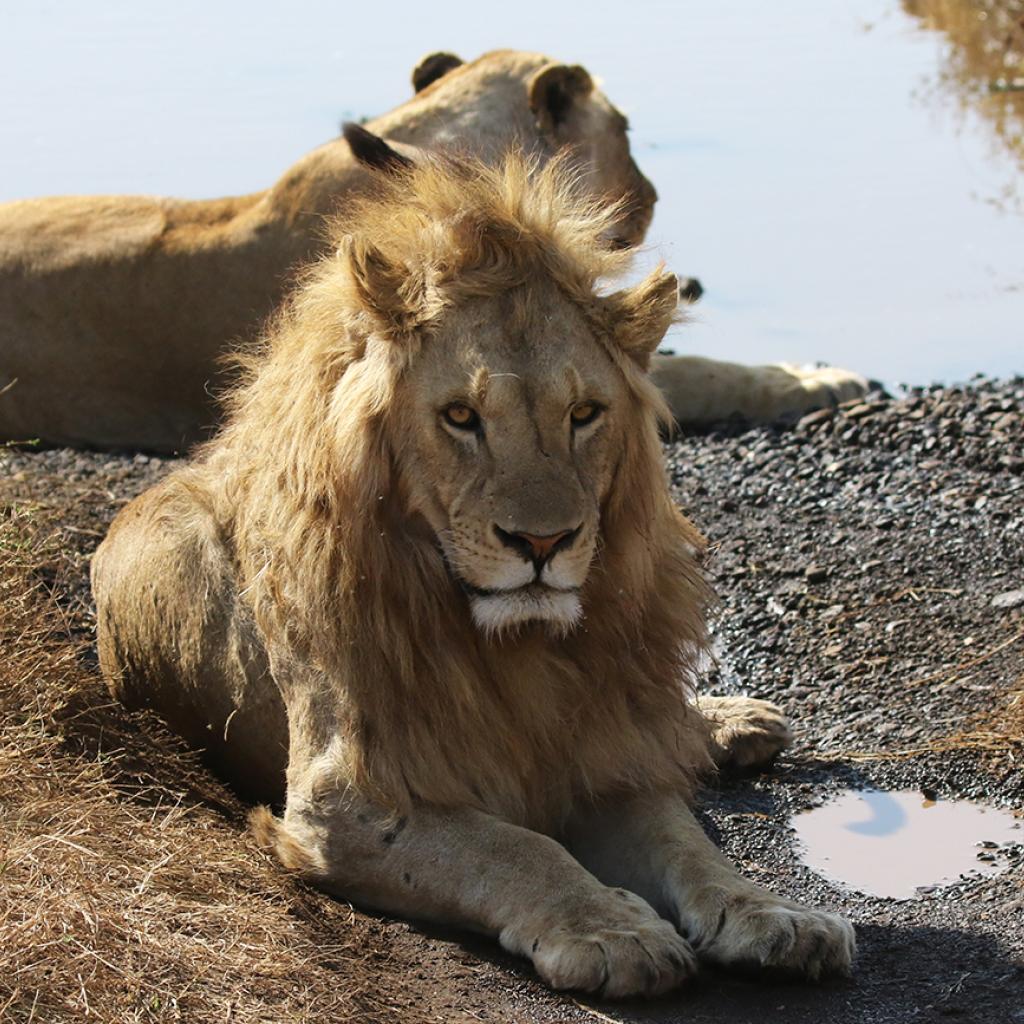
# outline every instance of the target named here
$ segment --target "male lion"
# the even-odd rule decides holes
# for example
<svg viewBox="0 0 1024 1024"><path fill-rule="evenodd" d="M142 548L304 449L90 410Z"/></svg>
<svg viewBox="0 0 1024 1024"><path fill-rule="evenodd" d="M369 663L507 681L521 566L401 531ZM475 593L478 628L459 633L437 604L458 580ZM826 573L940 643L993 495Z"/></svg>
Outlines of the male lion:
<svg viewBox="0 0 1024 1024"><path fill-rule="evenodd" d="M72 196L27 200L0 206L0 440L39 438L53 443L175 451L208 434L216 419L215 396L230 379L220 358L234 340L251 336L283 298L294 270L323 250L323 218L366 185L366 173L340 138L305 155L269 191L203 202L134 196ZM625 119L593 84L586 70L534 54L499 50L466 65L450 54L431 54L414 71L415 98L370 123L371 129L408 149L458 149L493 163L513 144L543 161L570 148L586 189L596 198L622 200L619 216L608 225L609 241L628 246L642 240L657 194L630 157ZM673 412L680 419L717 419L737 410L759 418L851 396L862 390L860 378L842 371L810 372L676 359L663 369Z"/></svg>
<svg viewBox="0 0 1024 1024"><path fill-rule="evenodd" d="M252 817L258 836L289 866L323 887L384 911L476 928L530 959L550 985L620 996L663 993L692 975L698 960L787 968L813 977L851 967L854 929L838 917L781 899L739 875L703 833L688 807L698 774L710 766L708 722L690 704L698 660L706 648L700 536L671 501L657 432L668 411L645 371L677 305L677 278L659 270L636 287L604 295L595 284L622 271L626 257L603 244L616 212L575 195L568 166L513 156L501 165L440 161L399 168L348 214L333 248L284 308L231 400L227 425L196 457L121 511L93 561L101 665L115 695L158 707L183 734L210 748L234 779L272 793L287 757L285 816L260 808Z"/></svg>

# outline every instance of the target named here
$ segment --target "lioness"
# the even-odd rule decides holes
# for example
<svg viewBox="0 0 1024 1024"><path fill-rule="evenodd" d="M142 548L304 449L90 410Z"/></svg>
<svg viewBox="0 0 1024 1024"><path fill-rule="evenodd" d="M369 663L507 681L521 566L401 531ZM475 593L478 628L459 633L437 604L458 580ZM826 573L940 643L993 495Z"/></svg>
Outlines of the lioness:
<svg viewBox="0 0 1024 1024"><path fill-rule="evenodd" d="M307 154L264 193L205 201L125 196L44 198L0 205L0 440L37 438L54 443L176 451L207 435L217 416L214 398L230 378L220 358L234 340L251 336L283 298L294 271L323 249L323 219L366 183L366 173L340 138ZM620 216L608 226L609 240L622 246L639 243L650 221L656 193L631 159L624 117L593 84L587 71L537 54L500 50L467 64L448 54L431 54L414 71L415 97L369 124L374 132L413 150L459 149L492 163L512 144L543 161L570 148L587 190L597 198L623 200ZM686 359L665 363L663 379L674 415L682 419L717 419L735 410L759 418L858 394L863 379L841 371L803 373L776 367L751 368Z"/></svg>
<svg viewBox="0 0 1024 1024"><path fill-rule="evenodd" d="M194 459L122 510L92 562L102 668L116 696L157 706L182 733L212 750L235 779L272 792L287 757L285 816L254 811L256 833L286 864L322 887L381 910L478 929L528 958L550 985L620 996L663 993L691 976L699 960L787 968L813 977L851 967L854 929L838 916L789 903L741 876L705 836L688 807L697 777L711 765L710 724L691 704L697 664L707 644L700 536L671 502L657 433L669 410L645 371L677 308L677 279L659 270L637 286L606 295L596 285L622 272L628 257L603 243L613 224L607 207L575 195L568 164L513 156L499 166L433 160L397 169L345 215L332 249L286 306L231 400L227 425Z"/></svg>

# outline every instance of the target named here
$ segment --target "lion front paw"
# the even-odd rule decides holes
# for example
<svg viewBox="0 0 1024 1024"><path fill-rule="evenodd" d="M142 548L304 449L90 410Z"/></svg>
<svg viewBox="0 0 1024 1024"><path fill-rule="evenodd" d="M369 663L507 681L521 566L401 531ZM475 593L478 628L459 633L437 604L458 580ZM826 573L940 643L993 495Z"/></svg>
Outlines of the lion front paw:
<svg viewBox="0 0 1024 1024"><path fill-rule="evenodd" d="M781 708L771 702L749 697L721 697L703 696L698 699L698 708L712 726L712 755L716 765L720 768L742 771L765 767L792 742L793 736L789 721Z"/></svg>
<svg viewBox="0 0 1024 1024"><path fill-rule="evenodd" d="M832 913L810 909L761 891L748 895L712 898L719 908L716 916L708 916L689 933L700 958L726 966L747 968L752 967L778 969L816 979L825 974L847 974L851 970L856 944L854 929L848 921Z"/></svg>
<svg viewBox="0 0 1024 1024"><path fill-rule="evenodd" d="M693 949L670 922L661 918L644 900L624 890L608 889L608 898L595 905L573 910L553 926L548 926L535 937L526 949L540 975L555 989L572 989L597 993L604 997L657 996L679 986L696 971L697 961ZM503 936L503 944L510 948L514 945Z"/></svg>

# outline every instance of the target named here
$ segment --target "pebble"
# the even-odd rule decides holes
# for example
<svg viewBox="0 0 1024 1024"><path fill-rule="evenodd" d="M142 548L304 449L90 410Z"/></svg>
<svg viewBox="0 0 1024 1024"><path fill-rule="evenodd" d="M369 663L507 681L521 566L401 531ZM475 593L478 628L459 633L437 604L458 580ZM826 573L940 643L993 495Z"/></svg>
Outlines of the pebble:
<svg viewBox="0 0 1024 1024"><path fill-rule="evenodd" d="M1010 610L1024 605L1024 589L1018 589L1001 593L993 598L991 602L991 607L1002 610Z"/></svg>
<svg viewBox="0 0 1024 1024"><path fill-rule="evenodd" d="M833 409L829 408L824 408L807 414L802 417L797 424L798 431L810 431L833 419L835 414Z"/></svg>
<svg viewBox="0 0 1024 1024"><path fill-rule="evenodd" d="M875 410L871 405L861 403L856 405L845 411L845 418L852 420L858 420L870 416Z"/></svg>

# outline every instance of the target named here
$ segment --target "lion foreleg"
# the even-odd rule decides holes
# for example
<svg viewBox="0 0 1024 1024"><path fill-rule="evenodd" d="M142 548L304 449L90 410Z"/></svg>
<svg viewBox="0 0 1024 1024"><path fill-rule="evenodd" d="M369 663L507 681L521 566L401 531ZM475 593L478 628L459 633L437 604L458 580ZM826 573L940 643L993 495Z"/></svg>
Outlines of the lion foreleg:
<svg viewBox="0 0 1024 1024"><path fill-rule="evenodd" d="M611 802L577 817L568 833L569 848L601 881L637 892L677 925L702 959L725 965L779 968L814 978L826 973L845 973L850 969L855 949L854 928L842 918L783 899L742 876L707 837L682 798L670 793Z"/></svg>
<svg viewBox="0 0 1024 1024"><path fill-rule="evenodd" d="M258 838L285 863L321 887L382 911L465 927L496 936L507 950L530 958L540 975L553 987L598 991L607 996L654 995L678 986L693 971L696 961L688 942L637 895L604 886L553 839L474 810L419 806L397 819L346 791L309 801L291 795L284 819L276 819L263 807L253 813L252 824Z"/></svg>

